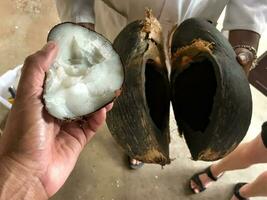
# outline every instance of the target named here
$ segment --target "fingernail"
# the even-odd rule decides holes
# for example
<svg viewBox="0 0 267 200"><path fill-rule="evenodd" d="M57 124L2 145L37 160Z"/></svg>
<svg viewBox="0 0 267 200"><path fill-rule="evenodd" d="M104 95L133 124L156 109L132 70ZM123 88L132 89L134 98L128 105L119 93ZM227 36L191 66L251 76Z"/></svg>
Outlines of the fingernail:
<svg viewBox="0 0 267 200"><path fill-rule="evenodd" d="M47 51L49 51L55 48L56 44L55 42L50 42L52 41L49 42L44 46L42 50Z"/></svg>
<svg viewBox="0 0 267 200"><path fill-rule="evenodd" d="M240 60L241 61L245 63L247 62L247 56L243 54L239 54L239 56L238 56Z"/></svg>

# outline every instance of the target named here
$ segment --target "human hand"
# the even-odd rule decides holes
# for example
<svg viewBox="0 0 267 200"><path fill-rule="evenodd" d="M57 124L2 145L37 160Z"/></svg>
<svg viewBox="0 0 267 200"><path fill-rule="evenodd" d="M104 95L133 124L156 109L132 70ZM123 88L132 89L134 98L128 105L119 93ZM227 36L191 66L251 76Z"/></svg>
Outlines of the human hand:
<svg viewBox="0 0 267 200"><path fill-rule="evenodd" d="M83 23L82 22L78 23L78 24L90 30L95 30L95 25L91 23Z"/></svg>
<svg viewBox="0 0 267 200"><path fill-rule="evenodd" d="M250 70L252 66L254 60L254 56L252 52L249 50L245 48L237 48L236 47L235 52L237 56L237 60L241 66L242 66L247 76L248 76Z"/></svg>
<svg viewBox="0 0 267 200"><path fill-rule="evenodd" d="M97 129L104 121L106 117L106 112L112 108L112 104L110 104L88 117L87 121L81 122L63 122L56 119L49 115L44 106L42 101L43 87L46 72L57 54L58 48L55 43L49 42L44 48L26 59L24 64L15 102L9 115L4 133L0 141L0 168L3 164L5 168L9 170L18 180L29 181L33 184L38 181L42 191L46 193L47 197L50 197L56 193L64 183L73 169L80 153L84 147L91 139L94 135ZM31 186L36 188L36 185Z"/></svg>
<svg viewBox="0 0 267 200"><path fill-rule="evenodd" d="M237 29L235 30L230 30L228 39L230 43L233 47L237 56L237 60L243 68L247 76L249 75L249 72L251 68L255 67L256 61L256 52L259 42L260 38L260 34L256 32L248 30L241 30Z"/></svg>

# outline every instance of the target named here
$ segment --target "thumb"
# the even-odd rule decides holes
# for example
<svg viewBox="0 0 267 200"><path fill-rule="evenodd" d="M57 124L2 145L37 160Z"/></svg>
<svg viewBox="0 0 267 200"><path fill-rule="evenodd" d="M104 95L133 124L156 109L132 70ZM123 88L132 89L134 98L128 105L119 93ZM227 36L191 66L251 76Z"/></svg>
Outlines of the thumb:
<svg viewBox="0 0 267 200"><path fill-rule="evenodd" d="M237 59L239 63L243 68L247 76L248 76L250 69L252 65L253 60L253 56L251 52L242 52L237 55Z"/></svg>
<svg viewBox="0 0 267 200"><path fill-rule="evenodd" d="M22 72L18 88L18 92L17 95L27 95L40 94L42 93L42 89L44 82L45 76L45 72L47 71L54 60L57 54L58 50L57 44L54 42L48 42L41 50L26 58L22 69Z"/></svg>
<svg viewBox="0 0 267 200"><path fill-rule="evenodd" d="M244 52L243 52L239 54L238 53L237 58L239 63L243 66L245 66L249 63L250 59L248 54Z"/></svg>

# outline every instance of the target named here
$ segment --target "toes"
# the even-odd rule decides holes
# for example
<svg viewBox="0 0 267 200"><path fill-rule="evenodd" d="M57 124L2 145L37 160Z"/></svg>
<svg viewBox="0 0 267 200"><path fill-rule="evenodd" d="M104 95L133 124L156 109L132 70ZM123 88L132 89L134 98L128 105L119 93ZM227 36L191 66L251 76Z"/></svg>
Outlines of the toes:
<svg viewBox="0 0 267 200"><path fill-rule="evenodd" d="M193 190L196 186L196 185L191 179L190 184L190 185Z"/></svg>
<svg viewBox="0 0 267 200"><path fill-rule="evenodd" d="M135 159L132 159L130 160L131 164L136 165L138 165L142 163L142 162Z"/></svg>
<svg viewBox="0 0 267 200"><path fill-rule="evenodd" d="M136 160L134 159L132 159L130 160L131 164L136 165Z"/></svg>
<svg viewBox="0 0 267 200"><path fill-rule="evenodd" d="M233 195L231 199L232 200L239 200Z"/></svg>
<svg viewBox="0 0 267 200"><path fill-rule="evenodd" d="M196 188L194 188L194 191L197 195L199 192L200 191Z"/></svg>
<svg viewBox="0 0 267 200"><path fill-rule="evenodd" d="M190 185L191 189L195 192L193 193L197 193L195 194L199 193L199 190L197 186L194 181L191 180L190 183Z"/></svg>

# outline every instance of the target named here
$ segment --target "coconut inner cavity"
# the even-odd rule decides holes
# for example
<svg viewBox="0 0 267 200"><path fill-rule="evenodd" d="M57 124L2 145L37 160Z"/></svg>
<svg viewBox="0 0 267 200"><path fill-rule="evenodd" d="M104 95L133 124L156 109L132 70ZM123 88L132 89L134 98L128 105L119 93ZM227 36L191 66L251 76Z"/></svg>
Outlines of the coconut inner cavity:
<svg viewBox="0 0 267 200"><path fill-rule="evenodd" d="M98 34L94 32L74 24L67 23L53 29L49 35L49 39L57 42L59 46L59 52L55 61L47 74L44 98L46 107L50 114L60 119L74 119L91 113L102 107L113 100L116 96L115 92L120 89L123 82L123 68L119 57L107 40Z"/></svg>

